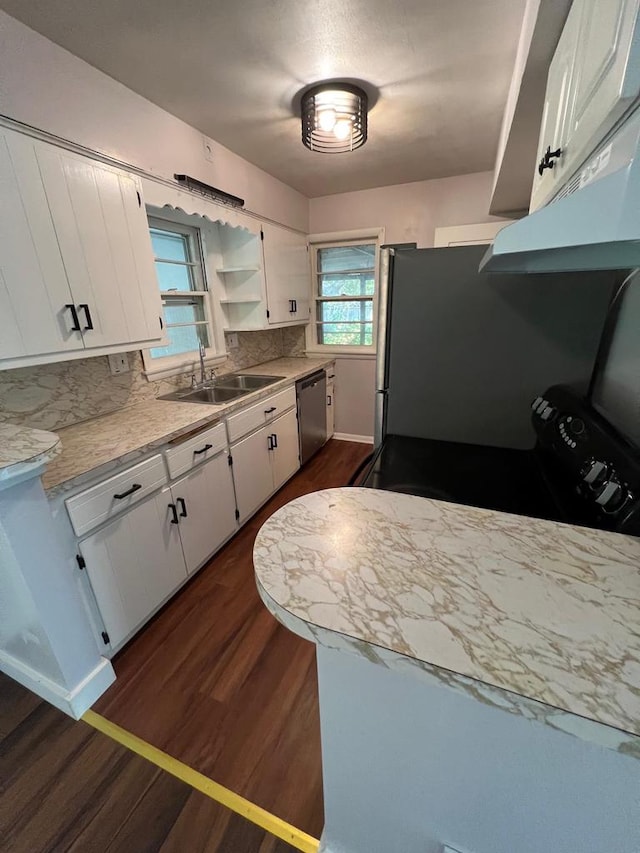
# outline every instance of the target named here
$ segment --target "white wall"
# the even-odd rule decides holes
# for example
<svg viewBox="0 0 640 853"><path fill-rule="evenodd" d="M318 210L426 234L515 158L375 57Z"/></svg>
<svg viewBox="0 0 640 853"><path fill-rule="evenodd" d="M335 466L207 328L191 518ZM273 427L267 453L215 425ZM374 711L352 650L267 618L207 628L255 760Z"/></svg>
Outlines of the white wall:
<svg viewBox="0 0 640 853"><path fill-rule="evenodd" d="M433 247L434 229L441 226L468 224L500 219L488 215L493 177L491 171L460 176L389 186L311 199L309 203L310 231L316 233L384 226L386 243L416 242L419 247Z"/></svg>
<svg viewBox="0 0 640 853"><path fill-rule="evenodd" d="M201 133L4 13L0 10L0 114L54 134L166 178L173 178L174 173L185 173L245 199L247 209L260 215L304 231L308 231L308 201L304 196L219 144L212 142L213 162L205 160L203 137Z"/></svg>
<svg viewBox="0 0 640 853"><path fill-rule="evenodd" d="M501 220L488 214L493 178L491 171L441 179L389 186L316 198L309 201L311 233L319 233L385 227L385 243L415 242L420 247L433 247L435 228ZM375 362L362 359L338 359L336 363L336 433L372 436L374 431L375 374Z"/></svg>

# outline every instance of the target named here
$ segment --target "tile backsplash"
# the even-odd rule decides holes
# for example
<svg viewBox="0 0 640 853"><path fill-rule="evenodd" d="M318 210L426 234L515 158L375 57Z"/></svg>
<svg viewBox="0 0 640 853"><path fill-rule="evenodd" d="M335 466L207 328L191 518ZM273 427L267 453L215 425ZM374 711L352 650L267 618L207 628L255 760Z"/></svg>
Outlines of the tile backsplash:
<svg viewBox="0 0 640 853"><path fill-rule="evenodd" d="M189 375L149 383L144 376L141 354L137 351L128 353L130 372L115 376L111 375L106 356L95 357L31 367L0 371L0 422L9 422L44 429L57 429L151 399L189 381ZM238 333L239 347L230 351L228 360L215 371L225 373L248 367L274 358L304 355L305 341L304 327L290 327L283 329Z"/></svg>

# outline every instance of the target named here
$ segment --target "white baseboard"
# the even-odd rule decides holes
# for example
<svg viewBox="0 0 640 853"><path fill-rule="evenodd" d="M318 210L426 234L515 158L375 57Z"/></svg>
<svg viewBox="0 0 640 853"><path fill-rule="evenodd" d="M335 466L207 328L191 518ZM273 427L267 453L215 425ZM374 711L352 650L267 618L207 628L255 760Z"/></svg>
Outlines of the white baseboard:
<svg viewBox="0 0 640 853"><path fill-rule="evenodd" d="M366 444L373 444L374 440L373 436L351 434L339 433L334 433L332 437L334 439L344 441L348 441Z"/></svg>
<svg viewBox="0 0 640 853"><path fill-rule="evenodd" d="M5 652L0 651L0 670L43 699L75 719L79 719L115 680L115 673L109 660L104 657L91 673L71 690L66 689Z"/></svg>

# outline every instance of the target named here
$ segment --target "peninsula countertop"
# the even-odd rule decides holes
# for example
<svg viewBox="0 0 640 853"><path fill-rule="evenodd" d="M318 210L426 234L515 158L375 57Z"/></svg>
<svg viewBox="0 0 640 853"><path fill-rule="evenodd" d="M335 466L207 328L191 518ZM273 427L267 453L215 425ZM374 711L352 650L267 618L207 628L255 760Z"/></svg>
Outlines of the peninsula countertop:
<svg viewBox="0 0 640 853"><path fill-rule="evenodd" d="M8 482L47 461L52 459L60 453L60 440L58 435L52 432L5 423L0 425L0 482Z"/></svg>
<svg viewBox="0 0 640 853"><path fill-rule="evenodd" d="M154 399L60 429L58 435L62 444L62 452L48 467L43 476L43 485L50 498L59 491L74 487L87 480L106 473L115 466L131 461L179 436L214 422L220 418L278 391L300 378L331 363L334 359L322 358L280 358L237 371L252 374L269 374L283 377L278 382L220 405L170 401Z"/></svg>
<svg viewBox="0 0 640 853"><path fill-rule="evenodd" d="M324 490L298 498L276 512L259 531L254 550L256 581L265 606L291 630L320 644L351 651L384 666L419 674L514 713L522 714L607 747L640 755L640 538L395 493L359 488Z"/></svg>

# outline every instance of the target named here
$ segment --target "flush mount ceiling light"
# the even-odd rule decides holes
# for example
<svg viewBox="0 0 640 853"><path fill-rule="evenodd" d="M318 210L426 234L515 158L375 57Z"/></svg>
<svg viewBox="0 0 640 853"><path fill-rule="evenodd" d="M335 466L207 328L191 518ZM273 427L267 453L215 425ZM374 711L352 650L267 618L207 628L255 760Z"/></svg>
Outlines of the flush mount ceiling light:
<svg viewBox="0 0 640 853"><path fill-rule="evenodd" d="M352 151L362 146L367 141L367 120L368 98L366 93L358 87L350 84L333 82L314 86L307 90L301 97L302 137L303 144L312 151L324 153L339 153Z"/></svg>

